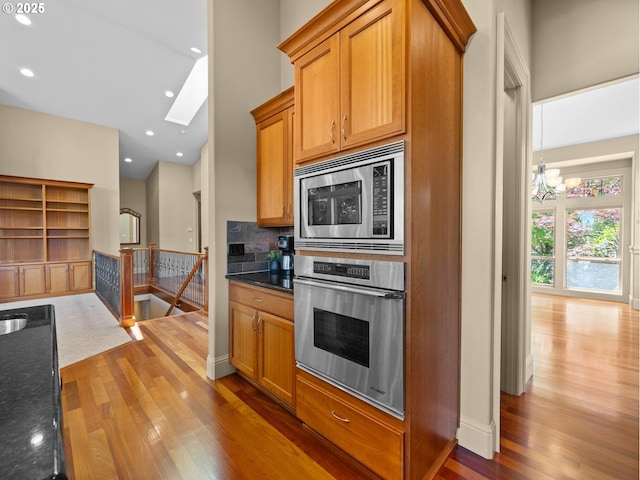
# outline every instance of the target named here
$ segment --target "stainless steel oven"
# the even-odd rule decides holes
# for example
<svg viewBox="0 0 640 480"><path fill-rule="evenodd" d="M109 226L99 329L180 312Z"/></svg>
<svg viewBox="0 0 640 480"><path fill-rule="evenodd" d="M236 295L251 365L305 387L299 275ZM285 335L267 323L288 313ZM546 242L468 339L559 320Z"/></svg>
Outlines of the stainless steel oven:
<svg viewBox="0 0 640 480"><path fill-rule="evenodd" d="M404 251L404 142L402 141L297 168L294 175L295 244L298 249L327 250L332 251L395 254L402 255Z"/></svg>
<svg viewBox="0 0 640 480"><path fill-rule="evenodd" d="M294 279L295 349L297 366L381 409L400 418L404 418L404 364L405 274L404 263L398 262L332 258L295 255L296 275Z"/></svg>

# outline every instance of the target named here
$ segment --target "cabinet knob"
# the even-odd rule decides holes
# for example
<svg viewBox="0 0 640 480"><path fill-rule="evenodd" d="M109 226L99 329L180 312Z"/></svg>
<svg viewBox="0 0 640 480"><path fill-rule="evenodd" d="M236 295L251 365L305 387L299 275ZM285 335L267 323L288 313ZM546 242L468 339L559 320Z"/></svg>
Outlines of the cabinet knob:
<svg viewBox="0 0 640 480"><path fill-rule="evenodd" d="M347 118L346 114L342 119L342 123L341 128L343 138L346 140L347 138L346 132L345 125Z"/></svg>
<svg viewBox="0 0 640 480"><path fill-rule="evenodd" d="M332 120L330 127L330 137L331 143L335 143L334 132L335 120Z"/></svg>

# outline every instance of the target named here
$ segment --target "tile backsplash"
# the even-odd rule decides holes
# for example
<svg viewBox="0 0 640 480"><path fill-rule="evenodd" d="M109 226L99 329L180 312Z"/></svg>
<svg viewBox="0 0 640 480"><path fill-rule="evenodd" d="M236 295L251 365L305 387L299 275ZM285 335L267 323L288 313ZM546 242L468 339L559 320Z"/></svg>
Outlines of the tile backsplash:
<svg viewBox="0 0 640 480"><path fill-rule="evenodd" d="M278 235L293 235L293 227L267 228L260 227L254 222L227 221L227 274L266 271L270 269L266 257L267 253L272 250L278 250ZM231 248L230 245L244 245L244 255L230 255Z"/></svg>

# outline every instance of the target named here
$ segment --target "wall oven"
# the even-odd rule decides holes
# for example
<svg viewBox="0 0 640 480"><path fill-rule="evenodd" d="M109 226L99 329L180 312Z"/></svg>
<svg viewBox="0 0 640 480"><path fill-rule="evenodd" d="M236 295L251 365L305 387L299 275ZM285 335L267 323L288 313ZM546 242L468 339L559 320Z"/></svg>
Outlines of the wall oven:
<svg viewBox="0 0 640 480"><path fill-rule="evenodd" d="M295 349L297 366L314 375L399 418L404 418L404 389L405 273L404 263L398 262L304 256L296 255L296 275L294 279Z"/></svg>
<svg viewBox="0 0 640 480"><path fill-rule="evenodd" d="M402 141L297 168L294 174L295 243L297 248L323 251L395 254L402 255L404 251L404 141Z"/></svg>

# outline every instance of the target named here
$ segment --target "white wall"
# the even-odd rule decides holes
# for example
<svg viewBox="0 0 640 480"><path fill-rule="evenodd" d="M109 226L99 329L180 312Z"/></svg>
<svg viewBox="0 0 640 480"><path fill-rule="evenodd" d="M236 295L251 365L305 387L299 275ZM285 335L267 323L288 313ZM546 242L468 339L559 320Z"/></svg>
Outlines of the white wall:
<svg viewBox="0 0 640 480"><path fill-rule="evenodd" d="M324 0L280 0L280 40L283 41L328 5L332 1ZM287 55L281 52L280 54L281 62L281 90L285 90L294 84L294 74L293 67Z"/></svg>
<svg viewBox="0 0 640 480"><path fill-rule="evenodd" d="M273 96L280 92L280 55L276 47L280 40L280 17L279 0L208 0L210 69L209 74L209 170L207 174L208 202L208 235L210 250L210 265L209 322L215 328L210 328L209 344L208 375L213 378L226 374L230 370L226 358L228 351L228 281L224 278L226 271L226 224L227 220L256 221L256 132L251 110Z"/></svg>
<svg viewBox="0 0 640 480"><path fill-rule="evenodd" d="M639 0L534 0L533 5L533 71L532 100L536 101L578 90L638 73L639 51Z"/></svg>
<svg viewBox="0 0 640 480"><path fill-rule="evenodd" d="M146 180L140 180L120 177L120 208L128 208L133 210L141 215L140 222L140 247L147 247L147 242L146 227L147 223L146 198Z"/></svg>
<svg viewBox="0 0 640 480"><path fill-rule="evenodd" d="M91 191L91 229L93 249L116 255L119 250L119 190L118 131L115 129L0 104L0 173L8 175L88 183L95 184Z"/></svg>
<svg viewBox="0 0 640 480"><path fill-rule="evenodd" d="M196 252L195 232L196 202L193 192L192 166L162 161L158 163L159 177L159 240L158 244L160 248L185 252Z"/></svg>

